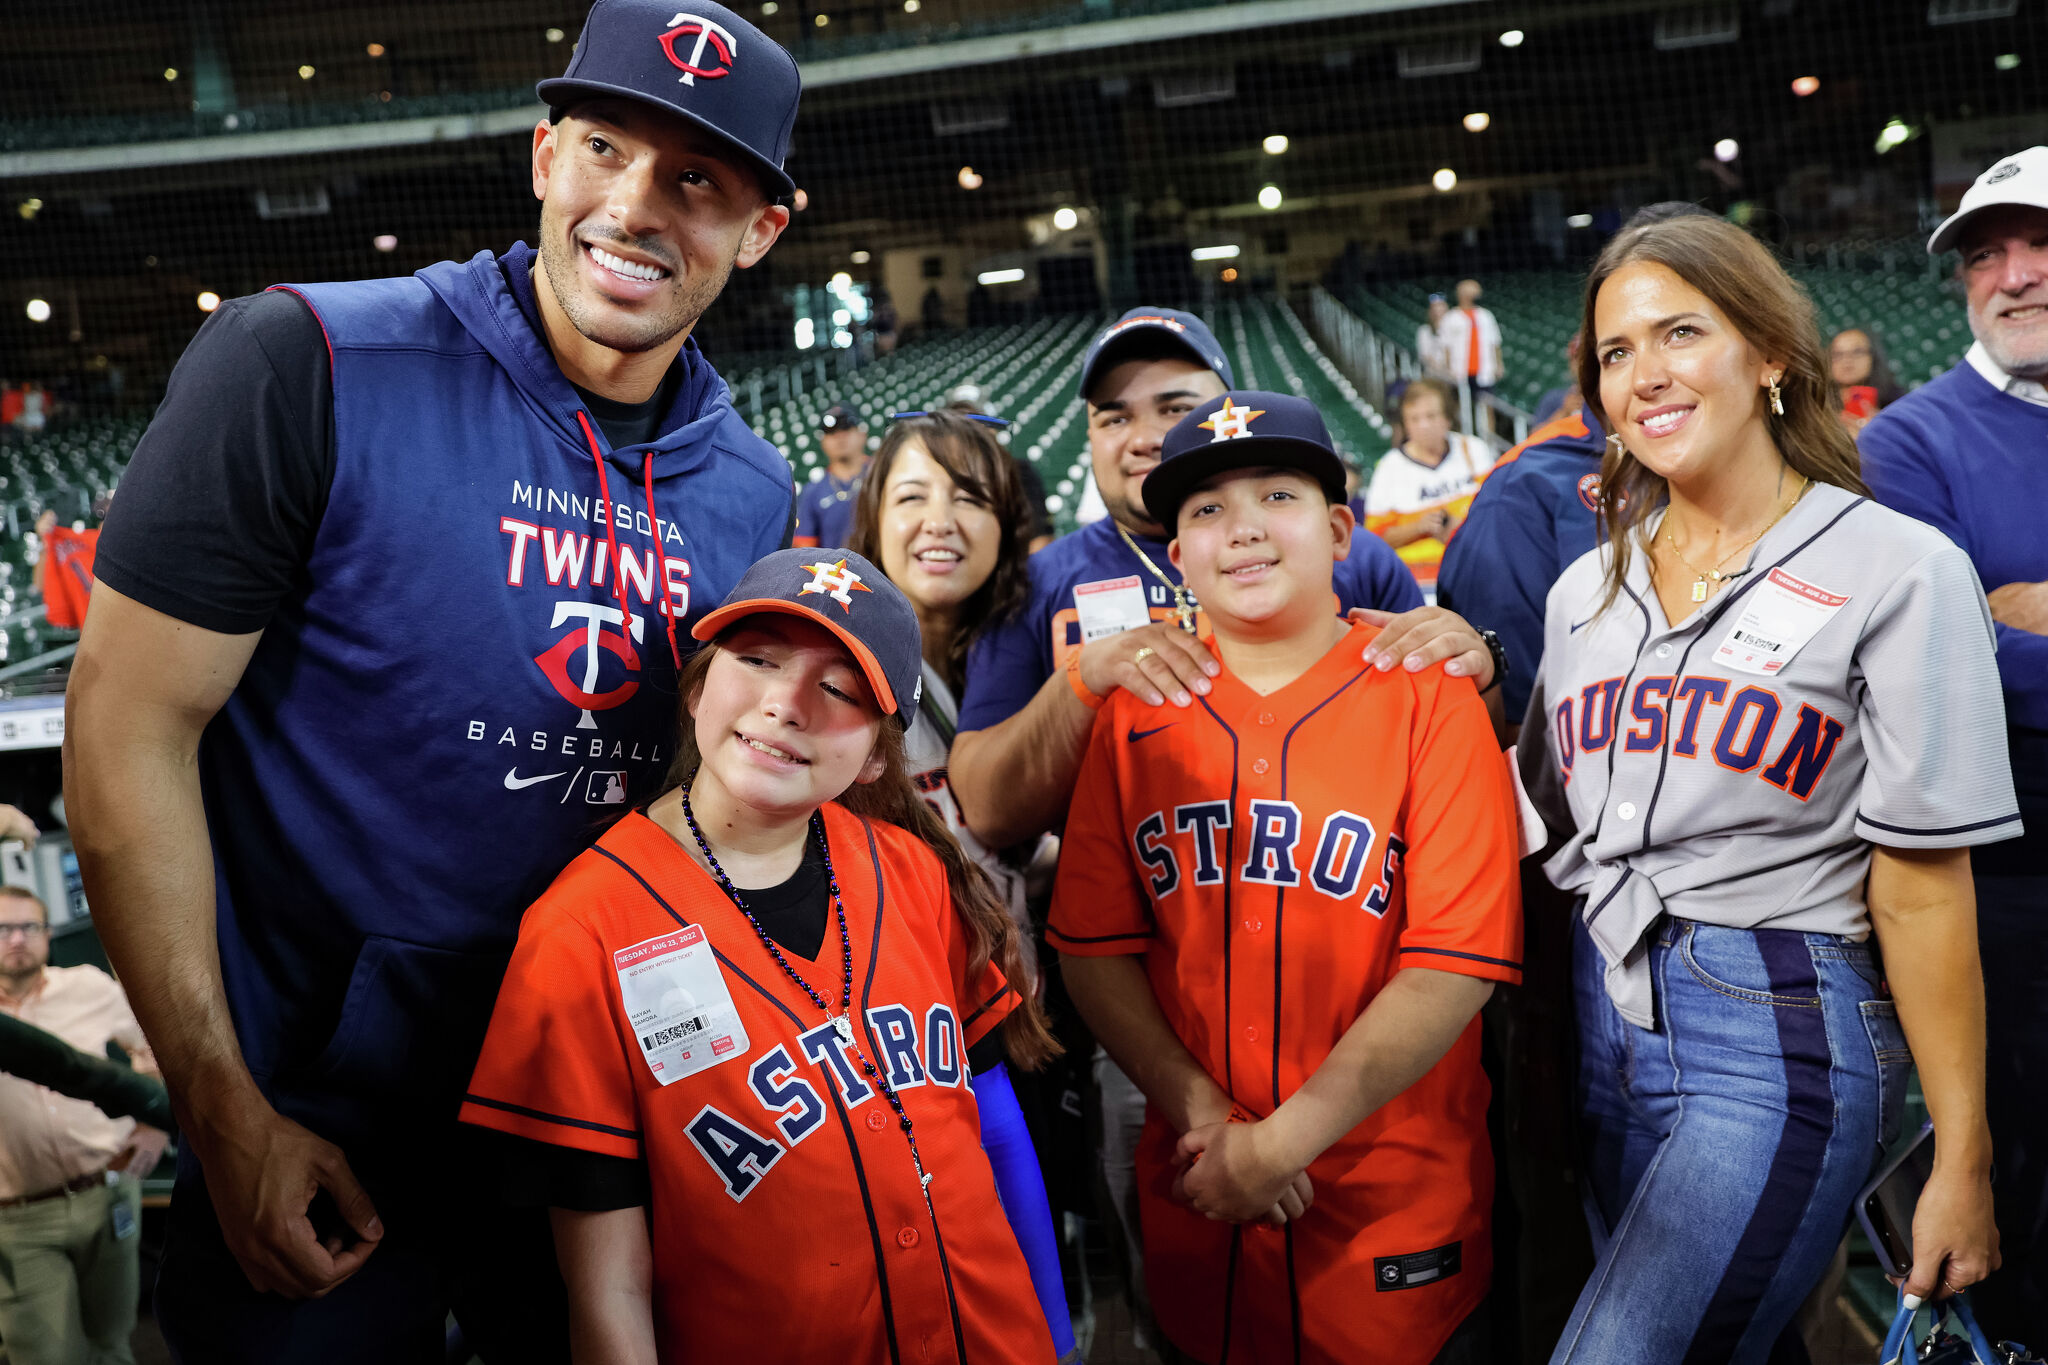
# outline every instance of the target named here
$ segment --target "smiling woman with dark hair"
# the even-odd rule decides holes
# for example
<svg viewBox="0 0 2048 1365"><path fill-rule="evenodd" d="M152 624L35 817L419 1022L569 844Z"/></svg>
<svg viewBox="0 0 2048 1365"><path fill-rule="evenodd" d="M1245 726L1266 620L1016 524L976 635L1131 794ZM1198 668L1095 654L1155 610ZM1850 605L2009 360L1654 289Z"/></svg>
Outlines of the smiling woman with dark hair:
<svg viewBox="0 0 2048 1365"><path fill-rule="evenodd" d="M1967 559L1943 536L1865 497L1855 449L1830 404L1828 372L1810 302L1761 244L1727 222L1688 216L1620 233L1587 282L1580 377L1589 410L1611 434L1598 496L1609 540L1568 567L1548 597L1543 661L1520 737L1522 770L1557 842L1545 872L1579 899L1573 952L1588 1215L1599 1257L1552 1362L1763 1361L1832 1258L1853 1200L1896 1127L1915 1061L1940 1145L1914 1220L1908 1293L1939 1298L1977 1282L1999 1264L1988 1182L1984 1010L1968 847L2017 833L1988 612Z"/></svg>

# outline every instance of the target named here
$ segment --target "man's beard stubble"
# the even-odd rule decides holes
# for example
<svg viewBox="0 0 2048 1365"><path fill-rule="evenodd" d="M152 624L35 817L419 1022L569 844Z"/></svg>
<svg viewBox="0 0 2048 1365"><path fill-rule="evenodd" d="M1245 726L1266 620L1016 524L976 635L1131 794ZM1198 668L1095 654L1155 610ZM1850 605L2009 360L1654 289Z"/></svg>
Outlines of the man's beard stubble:
<svg viewBox="0 0 2048 1365"><path fill-rule="evenodd" d="M668 306L655 313L629 317L603 317L587 297L579 271L581 247L566 236L546 230L540 233L542 265L559 306L577 332L593 343L622 353L635 354L658 349L693 328L722 291L736 264L739 247L716 274L693 281L683 274L683 284ZM673 285L679 276L672 272L668 282Z"/></svg>

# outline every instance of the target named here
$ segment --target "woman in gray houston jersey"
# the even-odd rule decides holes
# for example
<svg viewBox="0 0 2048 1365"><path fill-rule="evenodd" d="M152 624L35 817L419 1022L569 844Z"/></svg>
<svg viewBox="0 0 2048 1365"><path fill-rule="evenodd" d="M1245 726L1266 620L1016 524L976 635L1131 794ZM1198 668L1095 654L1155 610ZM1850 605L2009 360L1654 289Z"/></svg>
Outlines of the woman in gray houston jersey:
<svg viewBox="0 0 2048 1365"><path fill-rule="evenodd" d="M1972 1284L1996 1266L1983 1090L1984 1023L1968 847L2018 833L1989 615L1969 560L1939 533L1866 499L1853 446L1827 405L1827 369L1809 302L1760 244L1721 220L1685 217L1623 232L1604 252L1588 283L1581 389L1614 439L1603 463L1600 503L1610 542L1571 565L1548 595L1545 653L1521 739L1523 773L1559 839L1545 871L1581 899L1573 954L1582 1056L1579 1093L1596 1263L1552 1362L1762 1361L1832 1257L1857 1192L1892 1135L1914 1058L1938 1133L1936 1170L1917 1211L1909 1291L1927 1296Z"/></svg>

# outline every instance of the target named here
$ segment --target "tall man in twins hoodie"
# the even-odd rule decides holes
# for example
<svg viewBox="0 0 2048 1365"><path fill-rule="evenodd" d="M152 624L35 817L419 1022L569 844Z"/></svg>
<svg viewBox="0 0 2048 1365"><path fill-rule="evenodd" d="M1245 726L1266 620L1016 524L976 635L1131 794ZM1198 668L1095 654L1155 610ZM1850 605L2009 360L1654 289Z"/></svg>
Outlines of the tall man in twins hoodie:
<svg viewBox="0 0 2048 1365"><path fill-rule="evenodd" d="M678 671L692 624L787 536L794 490L787 462L748 429L690 333L731 272L760 262L789 221L785 158L801 85L791 56L721 5L597 0L565 76L537 87L551 114L533 132L532 187L541 204L539 242L382 281L281 287L222 306L183 356L127 476L97 557L95 603L67 694L66 798L96 923L170 1083L185 1139L156 1305L174 1354L188 1362L440 1362L450 1310L486 1362L564 1360L568 1350L542 1190L456 1144L454 1120L524 907L615 816L654 793L672 748Z"/></svg>

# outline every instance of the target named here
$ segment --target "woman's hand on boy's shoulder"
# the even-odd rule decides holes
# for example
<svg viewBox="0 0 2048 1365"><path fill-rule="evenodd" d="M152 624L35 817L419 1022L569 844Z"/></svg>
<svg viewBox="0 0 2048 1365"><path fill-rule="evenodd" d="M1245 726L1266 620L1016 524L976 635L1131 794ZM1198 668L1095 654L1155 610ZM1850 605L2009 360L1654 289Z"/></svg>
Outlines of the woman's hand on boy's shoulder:
<svg viewBox="0 0 2048 1365"><path fill-rule="evenodd" d="M1366 663L1385 673L1398 663L1411 673L1441 662L1448 676L1473 678L1482 692L1493 684L1493 657L1476 629L1455 613L1441 607L1423 606L1398 614L1367 608L1353 608L1346 619L1382 627L1361 655Z"/></svg>
<svg viewBox="0 0 2048 1365"><path fill-rule="evenodd" d="M1207 645L1170 622L1153 622L1090 642L1081 649L1078 665L1082 684L1097 697L1105 697L1118 687L1128 691L1148 705L1159 705L1168 700L1180 708L1192 705L1192 694L1207 694L1221 667Z"/></svg>

